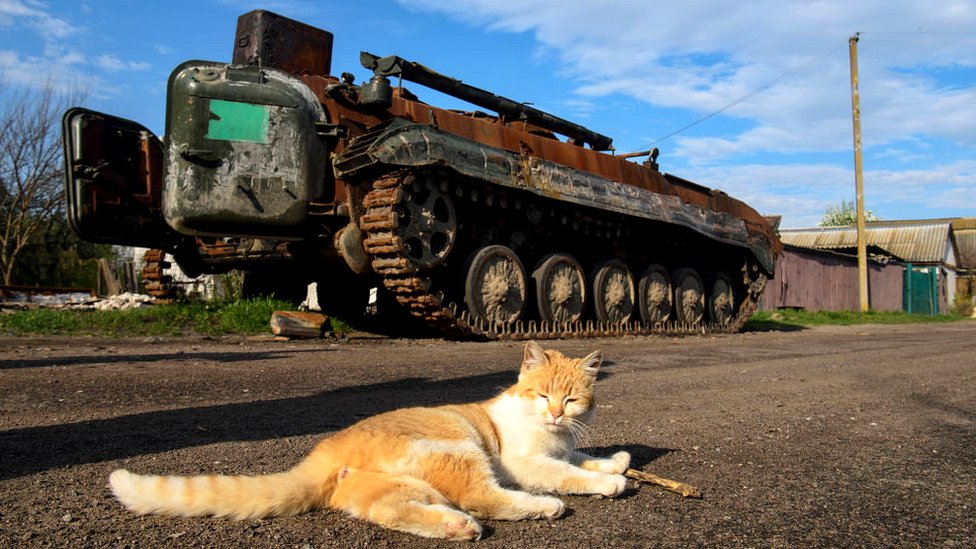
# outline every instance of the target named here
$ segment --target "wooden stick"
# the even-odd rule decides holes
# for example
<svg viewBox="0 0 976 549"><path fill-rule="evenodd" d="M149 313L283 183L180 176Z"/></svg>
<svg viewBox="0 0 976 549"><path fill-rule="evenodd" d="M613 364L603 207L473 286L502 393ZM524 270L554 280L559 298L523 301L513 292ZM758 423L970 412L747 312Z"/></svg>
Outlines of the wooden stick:
<svg viewBox="0 0 976 549"><path fill-rule="evenodd" d="M700 499L702 495L698 489L690 485L657 476L648 472L640 471L630 468L625 472L625 476L635 480L660 486L667 490L677 493L685 497Z"/></svg>

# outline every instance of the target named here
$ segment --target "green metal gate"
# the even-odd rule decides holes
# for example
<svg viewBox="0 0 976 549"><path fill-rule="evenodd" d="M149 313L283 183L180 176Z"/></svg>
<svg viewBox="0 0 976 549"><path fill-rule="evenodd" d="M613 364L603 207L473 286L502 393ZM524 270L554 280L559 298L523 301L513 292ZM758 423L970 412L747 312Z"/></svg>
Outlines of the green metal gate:
<svg viewBox="0 0 976 549"><path fill-rule="evenodd" d="M907 262L904 273L903 298L903 309L910 314L923 314L934 315L938 313L938 267L931 266L925 267L917 267Z"/></svg>

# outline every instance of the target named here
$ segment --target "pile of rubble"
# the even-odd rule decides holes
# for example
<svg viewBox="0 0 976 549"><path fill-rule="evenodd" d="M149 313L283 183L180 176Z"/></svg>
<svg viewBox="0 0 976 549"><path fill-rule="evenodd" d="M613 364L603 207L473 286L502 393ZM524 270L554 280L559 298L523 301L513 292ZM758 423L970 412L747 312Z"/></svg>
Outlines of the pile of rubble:
<svg viewBox="0 0 976 549"><path fill-rule="evenodd" d="M14 294L0 302L0 308L19 309L47 308L56 309L87 310L126 310L151 306L154 302L154 297L148 295L133 293L126 293L105 297L99 297L80 292L46 295Z"/></svg>
<svg viewBox="0 0 976 549"><path fill-rule="evenodd" d="M154 304L154 298L148 295L133 293L125 293L107 297L95 301L94 305L94 309L99 310L125 310L148 307Z"/></svg>

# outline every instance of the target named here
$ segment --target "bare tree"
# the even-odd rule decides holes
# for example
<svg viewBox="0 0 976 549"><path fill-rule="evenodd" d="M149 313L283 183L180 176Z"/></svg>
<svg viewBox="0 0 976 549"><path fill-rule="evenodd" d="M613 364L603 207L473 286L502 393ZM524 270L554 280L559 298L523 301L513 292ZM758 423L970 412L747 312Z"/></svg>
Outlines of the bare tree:
<svg viewBox="0 0 976 549"><path fill-rule="evenodd" d="M9 285L19 256L35 234L54 217L62 215L64 191L60 123L61 114L71 103L81 99L77 93L61 94L49 83L38 88L25 88L14 91L0 86L0 275L4 284Z"/></svg>

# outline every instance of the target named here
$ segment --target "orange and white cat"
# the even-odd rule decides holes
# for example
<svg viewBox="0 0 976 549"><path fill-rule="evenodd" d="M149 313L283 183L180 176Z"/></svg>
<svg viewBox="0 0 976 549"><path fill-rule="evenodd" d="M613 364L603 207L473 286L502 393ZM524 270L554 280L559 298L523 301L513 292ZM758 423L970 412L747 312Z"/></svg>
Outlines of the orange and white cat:
<svg viewBox="0 0 976 549"><path fill-rule="evenodd" d="M482 528L475 518L510 520L558 518L564 513L564 502L545 493L619 495L625 490L630 454L620 451L608 459L597 459L577 451L574 443L596 411L593 388L602 359L599 350L581 359L571 359L554 350L545 350L533 341L526 344L518 382L493 399L477 403L397 410L365 419L321 441L305 459L287 472L262 476L142 476L120 469L110 475L111 490L132 512L190 516L209 515L248 518L294 514L327 506L396 530L433 538L480 539Z"/></svg>

